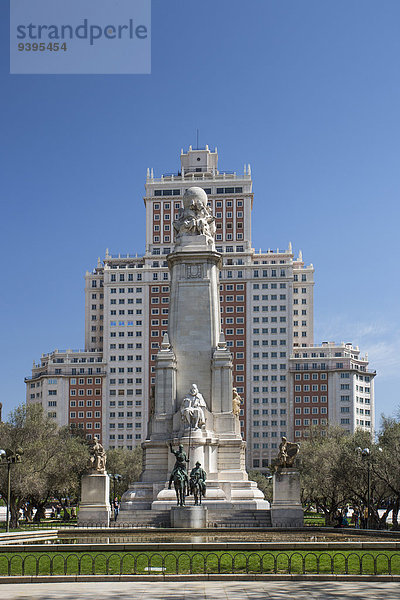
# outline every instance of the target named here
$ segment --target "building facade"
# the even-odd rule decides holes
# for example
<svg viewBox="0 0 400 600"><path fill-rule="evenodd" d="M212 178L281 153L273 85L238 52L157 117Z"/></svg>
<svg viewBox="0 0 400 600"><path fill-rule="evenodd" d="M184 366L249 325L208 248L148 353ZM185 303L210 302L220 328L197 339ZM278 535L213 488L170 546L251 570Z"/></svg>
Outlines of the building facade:
<svg viewBox="0 0 400 600"><path fill-rule="evenodd" d="M358 428L370 431L374 431L374 378L377 372L368 370L368 356L361 357L359 347L353 347L351 343L337 345L332 342L325 342L320 346L314 346L301 349L295 349L289 360L290 384L290 413L292 417L294 435L295 439L307 437L310 426L318 426L323 428L328 424L338 425L351 433Z"/></svg>
<svg viewBox="0 0 400 600"><path fill-rule="evenodd" d="M313 265L304 264L301 252L295 258L290 242L285 250L254 250L251 239L251 221L254 198L250 165L245 165L242 174L218 170L218 150L211 151L207 146L203 149L189 148L188 152L181 151L179 171L155 177L152 169L148 169L145 185L146 239L145 253L128 255L106 253L103 261L99 259L96 268L85 276L85 351L100 355L104 363L102 430L105 447L131 447L145 440L155 381L155 358L168 324L169 302L169 276L166 259L174 244L173 224L182 208L182 196L188 187L197 186L204 189L216 220L216 249L221 253L223 265L220 275L221 327L233 357L235 386L242 399L240 420L242 436L247 440L247 468L266 468L276 454L281 435L294 436L295 426L291 405L292 354L314 345L313 322Z"/></svg>
<svg viewBox="0 0 400 600"><path fill-rule="evenodd" d="M32 366L32 376L25 378L26 388L26 404L41 402L46 415L55 420L59 426L70 425L84 430L88 439L96 435L101 442L104 438L103 425L104 389L104 382L107 373L101 352L81 350L55 350L54 352L42 355L39 363Z"/></svg>

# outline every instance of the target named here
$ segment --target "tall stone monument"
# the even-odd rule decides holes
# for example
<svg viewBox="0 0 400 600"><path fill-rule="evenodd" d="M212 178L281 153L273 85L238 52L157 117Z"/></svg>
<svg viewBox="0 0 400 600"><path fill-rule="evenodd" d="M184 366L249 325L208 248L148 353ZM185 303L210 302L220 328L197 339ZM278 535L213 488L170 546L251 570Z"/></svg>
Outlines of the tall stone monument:
<svg viewBox="0 0 400 600"><path fill-rule="evenodd" d="M169 474L174 464L174 458L168 444L183 445L189 457L189 469L198 461L207 473L207 496L202 502L209 510L226 509L247 509L270 508L254 481L249 481L245 468L245 444L240 433L238 398L232 386L232 357L220 328L219 274L222 256L216 252L214 242L215 222L207 203L207 196L203 189L193 186L184 193L182 210L174 226L176 243L173 252L167 257L171 278L169 324L156 360L156 377L154 410L149 423L148 437L144 443L144 466L140 481L132 485L122 498L120 520L126 520L131 512L140 509L166 509L176 505L175 492L168 488Z"/></svg>

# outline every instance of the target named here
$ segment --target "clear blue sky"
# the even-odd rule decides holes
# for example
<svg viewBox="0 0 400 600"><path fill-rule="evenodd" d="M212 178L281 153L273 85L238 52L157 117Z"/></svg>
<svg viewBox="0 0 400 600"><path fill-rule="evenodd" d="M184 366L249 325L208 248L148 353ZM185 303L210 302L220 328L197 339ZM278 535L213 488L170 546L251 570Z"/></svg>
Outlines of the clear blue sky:
<svg viewBox="0 0 400 600"><path fill-rule="evenodd" d="M104 252L143 252L145 238L143 197L146 168L153 166L156 174L177 169L180 149L194 143L196 127L200 129L200 145L218 146L221 168L241 171L244 163L251 162L254 182L253 247L285 248L290 240L315 267L315 340L351 341L369 353L371 367L376 369L376 413L392 414L399 407L400 351L398 247L400 180L400 2L396 0L252 0L152 1L152 75L143 76L9 76L8 1L0 3L0 26L1 236L1 397L6 413L25 398L24 376L29 374L33 359L55 348L84 347L84 274Z"/></svg>

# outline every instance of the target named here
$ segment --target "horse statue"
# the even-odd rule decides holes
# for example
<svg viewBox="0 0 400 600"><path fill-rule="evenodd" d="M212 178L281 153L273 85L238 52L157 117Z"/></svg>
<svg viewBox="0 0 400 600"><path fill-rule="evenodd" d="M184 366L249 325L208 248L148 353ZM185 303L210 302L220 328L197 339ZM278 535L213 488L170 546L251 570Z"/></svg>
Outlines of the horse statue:
<svg viewBox="0 0 400 600"><path fill-rule="evenodd" d="M178 451L173 450L171 442L169 445L171 453L175 455L176 459L175 465L170 476L168 488L170 489L173 481L176 493L178 506L185 506L185 496L187 496L189 484L186 466L188 462L187 456L183 448L183 445L179 445Z"/></svg>
<svg viewBox="0 0 400 600"><path fill-rule="evenodd" d="M176 494L177 500L177 506L185 506L185 498L187 494L188 482L187 478L187 474L182 470L177 470L173 475L173 482Z"/></svg>

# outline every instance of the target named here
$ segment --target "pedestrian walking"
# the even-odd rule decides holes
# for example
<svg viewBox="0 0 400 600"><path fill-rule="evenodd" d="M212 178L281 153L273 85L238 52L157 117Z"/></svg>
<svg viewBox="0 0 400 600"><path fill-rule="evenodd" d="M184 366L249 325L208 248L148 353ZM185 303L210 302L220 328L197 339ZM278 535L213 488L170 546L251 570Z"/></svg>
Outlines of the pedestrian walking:
<svg viewBox="0 0 400 600"><path fill-rule="evenodd" d="M114 519L116 522L119 512L119 502L117 497L115 497L113 502L114 512Z"/></svg>

